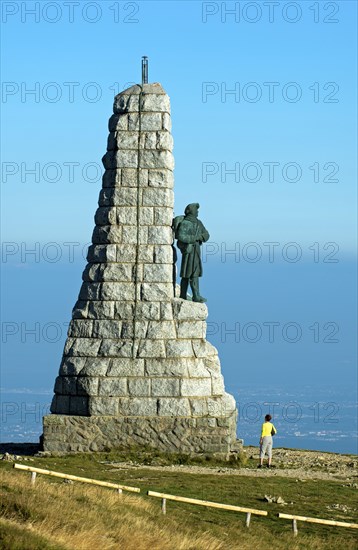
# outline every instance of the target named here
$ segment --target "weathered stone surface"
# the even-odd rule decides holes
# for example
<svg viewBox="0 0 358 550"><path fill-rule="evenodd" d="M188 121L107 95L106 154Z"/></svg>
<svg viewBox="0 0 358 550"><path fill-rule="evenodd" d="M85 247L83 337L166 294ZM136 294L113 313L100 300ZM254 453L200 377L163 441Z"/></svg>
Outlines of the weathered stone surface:
<svg viewBox="0 0 358 550"><path fill-rule="evenodd" d="M142 111L163 112L170 113L170 107L169 98L166 96L155 94L144 94L143 99L142 105L141 107Z"/></svg>
<svg viewBox="0 0 358 550"><path fill-rule="evenodd" d="M173 251L172 246L166 245L154 245L153 252L153 260L152 260L154 264L159 263L167 264L173 262Z"/></svg>
<svg viewBox="0 0 358 550"><path fill-rule="evenodd" d="M104 378L99 380L99 384L98 395L101 396L116 396L121 397L127 395L127 382L126 378Z"/></svg>
<svg viewBox="0 0 358 550"><path fill-rule="evenodd" d="M151 339L165 339L165 340L173 338L173 340L176 336L175 326L173 321L149 321L146 336L146 338Z"/></svg>
<svg viewBox="0 0 358 550"><path fill-rule="evenodd" d="M191 415L190 406L188 399L180 398L160 398L159 403L158 416L177 417L187 417Z"/></svg>
<svg viewBox="0 0 358 550"><path fill-rule="evenodd" d="M212 377L211 381L212 383L212 395L214 396L218 395L220 396L224 394L225 393L224 380L222 375L221 374L216 377Z"/></svg>
<svg viewBox="0 0 358 550"><path fill-rule="evenodd" d="M108 245L91 245L88 250L87 259L88 262L116 262L117 256L117 248L115 244L110 244Z"/></svg>
<svg viewBox="0 0 358 550"><path fill-rule="evenodd" d="M156 169L160 168L164 168L170 170L174 170L174 158L170 151L162 150L142 150L139 159L139 164L141 168ZM121 164L117 157L116 163L117 162L116 166L112 167L131 166L130 164L125 165ZM138 159L139 158L135 157L135 162L138 163ZM127 158L125 162L129 162Z"/></svg>
<svg viewBox="0 0 358 550"><path fill-rule="evenodd" d="M159 84L147 84L142 87L134 86L117 95L114 101L114 115L110 118L107 151L102 160L105 168L95 219L95 226L87 256L88 263L82 274L83 282L72 315L59 374L55 382L55 394L51 407L52 415L44 418L44 449L76 452L105 450L142 445L173 452L228 452L235 441L236 416L235 401L225 390L217 350L205 340L207 311L206 305L180 299L175 281L173 219L174 187L171 125L169 99Z"/></svg>
<svg viewBox="0 0 358 550"><path fill-rule="evenodd" d="M166 344L166 351L167 357L182 358L180 357L188 358L192 358L193 354L192 340L168 340Z"/></svg>
<svg viewBox="0 0 358 550"><path fill-rule="evenodd" d="M93 327L93 336L97 338L120 338L121 334L122 326L122 322L115 320L95 320Z"/></svg>
<svg viewBox="0 0 358 550"><path fill-rule="evenodd" d="M133 416L152 417L156 415L157 407L157 399L147 398L133 397L125 401L123 398L120 402L121 411L123 415Z"/></svg>
<svg viewBox="0 0 358 550"><path fill-rule="evenodd" d="M146 378L135 378L131 379L128 379L128 392L130 396L137 397L146 396L144 397L150 396L150 379Z"/></svg>
<svg viewBox="0 0 358 550"><path fill-rule="evenodd" d="M160 131L166 128L163 128L163 118L161 113L142 113L140 123L139 125L139 118L138 113L130 113L128 116L128 130L133 131L139 131L139 127L143 131Z"/></svg>
<svg viewBox="0 0 358 550"><path fill-rule="evenodd" d="M94 358L87 358L84 366L80 373L81 376L95 377L98 376L104 376L106 375L110 360L107 358L101 358L98 357Z"/></svg>
<svg viewBox="0 0 358 550"><path fill-rule="evenodd" d="M143 280L149 283L156 283L167 282L172 284L173 274L173 265L168 263L169 264L158 264L160 265L146 264L144 265Z"/></svg>
<svg viewBox="0 0 358 550"><path fill-rule="evenodd" d="M103 339L99 350L98 355L102 357L126 357L130 358L133 354L133 341L129 340L123 340Z"/></svg>
<svg viewBox="0 0 358 550"><path fill-rule="evenodd" d="M121 184L121 174L122 170L118 168L119 169L115 169L105 170L105 171L102 178L102 184L103 188L112 188L116 186Z"/></svg>
<svg viewBox="0 0 358 550"><path fill-rule="evenodd" d="M70 344L70 348L66 354L70 356L91 357L97 357L98 353L102 340L93 338L77 338L73 339L74 341L71 346L71 338L67 338Z"/></svg>
<svg viewBox="0 0 358 550"><path fill-rule="evenodd" d="M205 340L194 340L193 343L193 350L196 357L207 357L216 356L219 354L218 353L215 347L207 341Z"/></svg>
<svg viewBox="0 0 358 550"><path fill-rule="evenodd" d="M90 337L92 336L93 326L93 322L89 320L79 319L75 319L71 321L68 331L68 335L72 337Z"/></svg>
<svg viewBox="0 0 358 550"><path fill-rule="evenodd" d="M96 226L93 231L92 240L93 244L113 244L122 243L122 226L116 225L108 225L106 226ZM123 241L125 238L123 236Z"/></svg>
<svg viewBox="0 0 358 550"><path fill-rule="evenodd" d="M115 319L126 320L132 320L134 315L134 303L126 302L115 302L114 313L114 317Z"/></svg>
<svg viewBox="0 0 358 550"><path fill-rule="evenodd" d="M120 244L122 245L117 245L117 262L132 263L136 262L136 246L132 244Z"/></svg>
<svg viewBox="0 0 358 550"><path fill-rule="evenodd" d="M213 419L204 418L199 432L195 423L202 419L166 417L153 417L148 414L156 408L155 399L151 409L146 409L148 415L139 415L142 417L96 416L88 417L59 415L55 414L44 417L44 447L46 451L55 452L70 452L107 451L111 448L136 447L144 444L157 450L178 453L201 453L216 452L227 453L230 449L230 427L226 427L225 435L223 435L216 423L209 424ZM214 443L215 438L220 438L220 443ZM96 446L92 446L95 440ZM122 408L126 408L125 403Z"/></svg>
<svg viewBox="0 0 358 550"><path fill-rule="evenodd" d="M171 208L159 207L155 207L153 210L153 223L156 225L166 225L168 226L172 224L173 213Z"/></svg>
<svg viewBox="0 0 358 550"><path fill-rule="evenodd" d="M121 182L122 187L132 187L136 188L148 185L148 170L146 169L139 170L139 172L137 168L121 168L122 177Z"/></svg>
<svg viewBox="0 0 358 550"><path fill-rule="evenodd" d="M144 131L140 133L141 135L139 145L140 149L157 150L163 150L172 151L173 147L173 139L170 133L166 131ZM138 138L137 140L137 149L138 147Z"/></svg>
<svg viewBox="0 0 358 550"><path fill-rule="evenodd" d="M202 379L198 378L196 379L182 379L181 384L181 395L185 397L194 397L199 396L203 397L206 396L211 395L211 379L207 378Z"/></svg>
<svg viewBox="0 0 358 550"><path fill-rule="evenodd" d="M173 242L173 233L171 227L161 226L153 226L148 228L148 244L152 244L169 245Z"/></svg>
<svg viewBox="0 0 358 550"><path fill-rule="evenodd" d="M84 300L78 300L75 305L72 312L72 318L75 319L86 319L88 315L88 312L89 302Z"/></svg>
<svg viewBox="0 0 358 550"><path fill-rule="evenodd" d="M120 282L122 283L112 282L105 282L101 284L101 291L100 295L102 300L111 300L118 301L116 300L130 301L134 301L135 291L135 287L133 283L128 283Z"/></svg>
<svg viewBox="0 0 358 550"><path fill-rule="evenodd" d="M108 377L125 377L129 376L134 377L144 377L144 359L134 359L120 358L116 358L111 360L110 366L107 373Z"/></svg>
<svg viewBox="0 0 358 550"><path fill-rule="evenodd" d="M114 415L118 415L118 407L119 403L118 398L112 397L92 397L89 401L89 414L95 416L99 415L101 416Z"/></svg>
<svg viewBox="0 0 358 550"><path fill-rule="evenodd" d="M85 396L71 396L70 398L70 402L69 413L72 415L78 415L85 416L89 414L89 398Z"/></svg>
<svg viewBox="0 0 358 550"><path fill-rule="evenodd" d="M61 365L59 374L62 376L77 376L81 372L84 367L87 360L85 357L74 357L68 358L64 357Z"/></svg>
<svg viewBox="0 0 358 550"><path fill-rule="evenodd" d="M166 169L150 169L148 172L148 185L151 187L167 188L172 189L174 186L174 176L172 170ZM171 226L171 219L170 224Z"/></svg>
<svg viewBox="0 0 358 550"><path fill-rule="evenodd" d="M96 396L98 393L98 385L99 379L95 377L78 377L77 382L77 394L80 395L88 395L86 396L92 395Z"/></svg>
<svg viewBox="0 0 358 550"><path fill-rule="evenodd" d="M174 198L172 189L166 188L143 188L143 206L160 206L164 207L173 208L174 202Z"/></svg>
<svg viewBox="0 0 358 550"><path fill-rule="evenodd" d="M159 378L151 380L151 395L154 397L169 397L176 396L174 397L180 396L180 392L179 379L169 378Z"/></svg>
<svg viewBox="0 0 358 550"><path fill-rule="evenodd" d="M152 302L158 302L168 300L173 297L173 285L169 283L142 283L142 300Z"/></svg>
<svg viewBox="0 0 358 550"><path fill-rule="evenodd" d="M95 217L95 223L98 225L102 225L115 224L116 222L116 208L114 207L99 207L96 212Z"/></svg>
<svg viewBox="0 0 358 550"><path fill-rule="evenodd" d="M206 320L208 313L207 307L205 304L197 303L191 301L183 300L179 298L175 298L173 301L173 306L174 318L181 321L186 320L194 320L192 321L201 320Z"/></svg>
<svg viewBox="0 0 358 550"><path fill-rule="evenodd" d="M167 113L163 113L162 124L163 130L167 130L167 131L171 132L172 128L171 118L169 114Z"/></svg>
<svg viewBox="0 0 358 550"><path fill-rule="evenodd" d="M165 357L165 345L164 340L141 340L138 350L138 357L145 358L150 358L154 357L157 358Z"/></svg>
<svg viewBox="0 0 358 550"><path fill-rule="evenodd" d="M182 338L201 339L205 338L206 332L206 323L199 321L178 321L177 324L177 336L179 339Z"/></svg>
<svg viewBox="0 0 358 550"><path fill-rule="evenodd" d="M145 371L148 376L153 377L158 377L173 376L180 377L188 375L188 360L184 359L162 358L154 358L156 359L147 358L145 361Z"/></svg>
<svg viewBox="0 0 358 550"><path fill-rule="evenodd" d="M109 132L114 132L118 130L127 130L128 128L128 115L126 114L113 114L110 118L109 120L108 127Z"/></svg>
<svg viewBox="0 0 358 550"><path fill-rule="evenodd" d="M100 300L98 301L92 301L88 302L88 319L114 319L114 311L115 301L104 301Z"/></svg>
<svg viewBox="0 0 358 550"><path fill-rule="evenodd" d="M80 300L99 300L100 298L101 285L98 283L94 283L86 282L87 281L83 282L80 290L79 297Z"/></svg>

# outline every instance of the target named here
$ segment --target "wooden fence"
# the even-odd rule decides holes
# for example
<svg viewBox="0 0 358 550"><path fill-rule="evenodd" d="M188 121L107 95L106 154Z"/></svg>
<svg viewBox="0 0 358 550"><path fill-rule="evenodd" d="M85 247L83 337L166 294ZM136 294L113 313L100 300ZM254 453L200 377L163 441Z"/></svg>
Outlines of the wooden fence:
<svg viewBox="0 0 358 550"><path fill-rule="evenodd" d="M161 509L163 514L166 514L166 504L167 500L186 503L213 508L237 512L246 513L246 527L250 527L251 515L268 516L267 511L219 503L215 502L184 497L151 491L147 491L147 495L151 497L160 498L162 501ZM31 473L31 483L35 484L37 474L46 475L90 484L115 489L120 493L124 491L140 493L140 488L122 485L94 479L81 477L64 473L42 469L15 463L14 468ZM358 524L317 518L280 513L276 514L279 519L292 520L293 535L297 536L298 532L297 521L325 525L358 529Z"/></svg>
<svg viewBox="0 0 358 550"><path fill-rule="evenodd" d="M343 527L352 528L358 529L358 524L338 521L332 520L327 520L318 518L314 518L302 516L281 513L277 513L277 517L281 519L287 519L292 520L292 524L293 532L294 536L297 536L298 532L297 521L326 525Z"/></svg>
<svg viewBox="0 0 358 550"><path fill-rule="evenodd" d="M120 494L123 490L131 492L138 493L140 492L140 488L127 486L88 478L80 477L68 474L37 468L14 463L14 468L16 469L31 472L31 483L34 484L36 479L36 474L46 475L66 479L73 481L77 481L110 488L116 489Z"/></svg>
<svg viewBox="0 0 358 550"><path fill-rule="evenodd" d="M162 493L152 491L148 491L147 495L152 497L161 498L162 500L162 513L166 515L166 501L169 500L203 506L220 509L246 513L246 527L249 527L252 513L254 515L267 516L268 512L266 511L249 508L242 507L214 502L178 496Z"/></svg>

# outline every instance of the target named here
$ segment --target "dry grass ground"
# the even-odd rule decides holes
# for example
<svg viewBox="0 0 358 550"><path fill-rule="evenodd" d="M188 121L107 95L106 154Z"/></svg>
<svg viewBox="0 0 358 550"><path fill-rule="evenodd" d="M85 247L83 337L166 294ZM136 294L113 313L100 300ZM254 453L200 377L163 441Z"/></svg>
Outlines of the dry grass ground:
<svg viewBox="0 0 358 550"><path fill-rule="evenodd" d="M302 482L276 475L271 478L226 475L212 470L209 474L182 472L177 466L170 471L159 470L154 464L151 468L117 466L111 465L105 456L97 455L33 458L29 465L140 487L142 495L134 496L124 493L120 495L112 490L84 485L79 483L67 484L57 479L37 476L35 487L31 487L29 474L11 469L13 464L0 461L1 522L0 547L7 550L89 550L94 549L157 550L236 550L274 549L281 550L330 550L334 548L357 549L356 530L299 523L299 536L294 540L289 521L278 520L275 514L279 511L346 521L357 521L357 489L343 480L329 481L313 479ZM160 515L160 501L144 496L147 489L196 498L200 498L268 510L268 518L253 517L250 529L245 529L245 515L174 502L167 502L167 516ZM264 502L262 498L265 493L282 496L288 505L284 507ZM331 508L337 503L346 505L347 511Z"/></svg>

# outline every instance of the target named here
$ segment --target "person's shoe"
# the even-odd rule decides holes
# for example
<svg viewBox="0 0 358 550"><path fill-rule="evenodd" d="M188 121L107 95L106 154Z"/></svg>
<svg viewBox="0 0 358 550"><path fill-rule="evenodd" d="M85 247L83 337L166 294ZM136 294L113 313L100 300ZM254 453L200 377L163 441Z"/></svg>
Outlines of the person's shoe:
<svg viewBox="0 0 358 550"><path fill-rule="evenodd" d="M193 296L193 302L202 303L208 302L207 301L207 299L201 296L197 296L194 298Z"/></svg>
<svg viewBox="0 0 358 550"><path fill-rule="evenodd" d="M258 468L262 468L262 465L260 464L256 467Z"/></svg>
<svg viewBox="0 0 358 550"><path fill-rule="evenodd" d="M269 470L271 467L271 465L267 464L266 468L267 467Z"/></svg>

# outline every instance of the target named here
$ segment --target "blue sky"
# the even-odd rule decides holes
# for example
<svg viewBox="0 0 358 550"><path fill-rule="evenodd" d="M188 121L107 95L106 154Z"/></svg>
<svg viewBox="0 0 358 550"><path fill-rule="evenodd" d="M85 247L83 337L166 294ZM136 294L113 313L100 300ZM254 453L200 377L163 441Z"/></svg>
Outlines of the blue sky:
<svg viewBox="0 0 358 550"><path fill-rule="evenodd" d="M141 55L149 56L149 81L160 81L171 98L175 161L175 208L178 215L188 202L201 202L201 217L210 232L213 245L206 264L203 284L208 297L211 322L298 321L309 335L312 323L337 322L343 335L335 349L303 339L298 352L281 341L273 347L244 348L212 338L224 360L224 372L230 386L237 388L241 380L257 377L266 364L284 381L289 363L318 379L326 375L334 382L341 364L346 365L342 380L354 384L355 295L356 165L357 134L356 91L356 2L279 2L271 23L267 2L236 2L236 16L224 13L234 7L235 2L73 2L73 22L69 22L69 6L61 2L2 2L2 91L2 239L11 246L4 251L4 322L29 323L67 322L78 291L85 262L79 251L90 240L100 185L99 168L105 150L114 93L139 80ZM20 341L20 330L4 346L3 384L51 385L58 368L65 334L53 344ZM52 252L61 251L61 262L45 262L49 242L57 243ZM222 248L233 249L244 251L244 257L221 257ZM277 258L270 264L265 243L276 243ZM22 263L20 249L38 246L37 252ZM261 250L262 259L251 263L247 243L256 243L250 251ZM77 243L74 263L69 262L67 242ZM303 254L298 263L288 261L296 249ZM238 375L236 361L245 365ZM38 9L36 18L25 10ZM27 171L36 168L39 178ZM224 173L235 168L235 174Z"/></svg>

